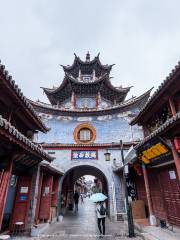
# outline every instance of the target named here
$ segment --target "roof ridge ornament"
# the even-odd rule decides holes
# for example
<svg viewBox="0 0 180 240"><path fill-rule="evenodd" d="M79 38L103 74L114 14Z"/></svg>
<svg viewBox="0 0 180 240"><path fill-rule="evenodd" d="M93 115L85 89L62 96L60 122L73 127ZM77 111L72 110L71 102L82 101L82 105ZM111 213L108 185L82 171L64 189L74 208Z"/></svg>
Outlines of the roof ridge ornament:
<svg viewBox="0 0 180 240"><path fill-rule="evenodd" d="M90 62L90 55L89 50L86 55L86 62Z"/></svg>

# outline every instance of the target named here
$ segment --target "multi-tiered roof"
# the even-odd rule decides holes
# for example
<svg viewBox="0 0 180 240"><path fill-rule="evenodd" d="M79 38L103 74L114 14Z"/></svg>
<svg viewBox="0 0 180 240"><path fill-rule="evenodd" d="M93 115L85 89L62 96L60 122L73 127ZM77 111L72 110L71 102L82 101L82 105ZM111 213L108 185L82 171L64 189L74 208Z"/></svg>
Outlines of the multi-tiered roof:
<svg viewBox="0 0 180 240"><path fill-rule="evenodd" d="M70 67L69 65L65 66L61 65L63 68L65 75L63 80L59 87L55 88L43 88L46 95L50 102L50 104L44 103L39 101L35 102L31 101L32 104L37 112L60 115L69 116L87 116L104 115L128 111L129 109L136 108L140 109L144 106L148 99L150 95L151 89L146 92L138 97L133 97L125 101L125 99L131 87L122 88L124 87L115 87L111 84L111 80L110 73L113 65L103 65L99 58L99 54L92 60L90 60L90 55L88 51L85 61L83 61L75 54L74 62ZM89 98L93 97L96 102L96 107L84 107L84 108L76 106L76 100L82 97ZM107 102L106 106L101 104L103 101ZM66 102L70 102L69 106L65 105Z"/></svg>
<svg viewBox="0 0 180 240"><path fill-rule="evenodd" d="M71 97L72 93L76 95L81 95L91 96L100 93L101 97L113 103L119 103L123 102L126 96L130 89L130 87L124 88L120 87L116 88L111 84L109 75L113 65L102 65L99 58L99 54L92 60L90 60L90 55L91 54L87 53L85 62L75 55L74 63L70 66L62 66L65 73L65 76L63 81L59 87L51 89L47 88L43 88L45 93L52 105L59 105L67 99Z"/></svg>

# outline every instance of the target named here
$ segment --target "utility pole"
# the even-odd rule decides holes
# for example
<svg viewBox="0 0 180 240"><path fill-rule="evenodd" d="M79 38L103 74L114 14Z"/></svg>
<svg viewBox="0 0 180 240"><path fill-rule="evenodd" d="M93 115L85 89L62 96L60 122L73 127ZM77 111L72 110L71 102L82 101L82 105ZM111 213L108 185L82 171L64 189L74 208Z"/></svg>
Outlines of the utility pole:
<svg viewBox="0 0 180 240"><path fill-rule="evenodd" d="M129 174L125 173L125 164L124 160L123 143L121 139L120 141L121 153L121 157L123 165L123 178L125 190L125 196L126 204L127 214L128 226L129 238L135 237L134 229L134 225L133 221L131 205L129 204L128 197L127 180L128 175Z"/></svg>

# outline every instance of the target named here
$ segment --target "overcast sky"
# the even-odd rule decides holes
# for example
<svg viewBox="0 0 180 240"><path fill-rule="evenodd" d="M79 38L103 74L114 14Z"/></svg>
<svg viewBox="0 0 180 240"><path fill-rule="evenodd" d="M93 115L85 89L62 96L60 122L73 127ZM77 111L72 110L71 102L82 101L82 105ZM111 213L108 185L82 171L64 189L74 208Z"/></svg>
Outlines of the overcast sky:
<svg viewBox="0 0 180 240"><path fill-rule="evenodd" d="M100 59L103 64L116 64L113 68L111 75L114 77L112 83L117 86L134 86L131 90L129 97L133 95L138 96L152 87L157 87L166 77L174 66L180 59L180 1L176 0L153 0L149 1L143 0L55 0L8 0L4 1L0 0L0 59L24 93L29 98L35 100L39 99L48 102L40 86L48 87L59 86L63 78L63 72L58 64L72 64L74 59L74 52L84 60L87 51L90 51L91 59L100 52Z"/></svg>

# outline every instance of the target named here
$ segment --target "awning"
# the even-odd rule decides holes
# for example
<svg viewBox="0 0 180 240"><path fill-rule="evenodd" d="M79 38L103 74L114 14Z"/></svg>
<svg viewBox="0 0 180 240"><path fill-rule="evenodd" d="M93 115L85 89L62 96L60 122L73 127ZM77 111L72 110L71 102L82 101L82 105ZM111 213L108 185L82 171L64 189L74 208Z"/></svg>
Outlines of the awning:
<svg viewBox="0 0 180 240"><path fill-rule="evenodd" d="M115 166L113 167L113 171L116 172L122 171L124 167L130 163L133 164L137 159L137 155L136 151L133 146L133 144L129 149L124 158L124 166L122 163L121 166Z"/></svg>
<svg viewBox="0 0 180 240"><path fill-rule="evenodd" d="M41 162L40 166L46 170L52 173L58 175L62 175L60 176L64 175L64 169L58 167L52 163L48 163L44 161L42 162Z"/></svg>
<svg viewBox="0 0 180 240"><path fill-rule="evenodd" d="M136 161L137 157L137 153L133 146L134 145L132 145L126 154L124 158L124 165L128 164L129 163L134 163Z"/></svg>

